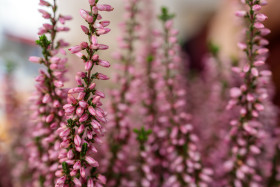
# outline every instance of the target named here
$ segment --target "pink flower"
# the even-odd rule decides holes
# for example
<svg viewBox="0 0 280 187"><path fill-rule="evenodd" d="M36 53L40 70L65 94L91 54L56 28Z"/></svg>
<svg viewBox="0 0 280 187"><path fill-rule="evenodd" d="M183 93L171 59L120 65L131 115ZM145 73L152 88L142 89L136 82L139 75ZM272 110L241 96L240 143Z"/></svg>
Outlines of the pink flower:
<svg viewBox="0 0 280 187"><path fill-rule="evenodd" d="M108 68L109 66L110 68L110 63L108 61L100 60L98 63L100 66Z"/></svg>
<svg viewBox="0 0 280 187"><path fill-rule="evenodd" d="M236 98L240 96L242 92L241 91L239 88L235 87L233 89L232 87L230 91L230 95L232 98Z"/></svg>
<svg viewBox="0 0 280 187"><path fill-rule="evenodd" d="M81 25L81 28L85 34L89 34L89 29L85 26Z"/></svg>
<svg viewBox="0 0 280 187"><path fill-rule="evenodd" d="M33 56L31 56L30 58L29 56L29 61L34 63L38 63L42 62L42 58Z"/></svg>
<svg viewBox="0 0 280 187"><path fill-rule="evenodd" d="M103 4L101 5L99 4L96 6L99 11L112 11L114 8L109 5Z"/></svg>
<svg viewBox="0 0 280 187"><path fill-rule="evenodd" d="M72 54L80 52L82 49L80 45L78 45L73 47L72 47L68 49Z"/></svg>
<svg viewBox="0 0 280 187"><path fill-rule="evenodd" d="M98 73L97 78L101 80L108 80L109 78L109 77L101 73Z"/></svg>
<svg viewBox="0 0 280 187"><path fill-rule="evenodd" d="M90 165L94 167L98 167L99 166L98 162L91 157L90 156L86 156L85 159L88 163Z"/></svg>
<svg viewBox="0 0 280 187"><path fill-rule="evenodd" d="M81 144L81 139L79 135L75 135L74 142L76 146L80 146Z"/></svg>
<svg viewBox="0 0 280 187"><path fill-rule="evenodd" d="M243 17L247 14L246 11L238 11L234 14L239 17Z"/></svg>

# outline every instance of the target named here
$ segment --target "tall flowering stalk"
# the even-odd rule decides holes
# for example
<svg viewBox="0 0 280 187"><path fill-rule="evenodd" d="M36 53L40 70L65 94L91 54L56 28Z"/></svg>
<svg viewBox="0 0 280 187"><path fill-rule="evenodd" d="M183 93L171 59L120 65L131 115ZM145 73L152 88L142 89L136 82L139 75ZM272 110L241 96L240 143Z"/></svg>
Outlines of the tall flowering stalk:
<svg viewBox="0 0 280 187"><path fill-rule="evenodd" d="M116 75L115 83L120 84L120 88L111 91L111 96L110 107L111 109L108 127L111 130L108 132L107 141L109 150L111 154L108 160L105 174L108 179L108 186L117 186L122 185L129 186L132 184L128 184L129 173L128 169L129 165L128 160L130 159L125 155L129 155L131 139L132 127L135 124L130 121L133 115L131 109L134 102L133 93L135 90L136 83L135 78L136 77L135 70L135 64L136 59L135 54L135 43L139 40L136 31L139 26L137 20L139 0L125 0L125 21L121 24L121 28L123 31L123 36L119 39L120 47L124 52L115 54L115 58L123 64L118 64L120 72Z"/></svg>
<svg viewBox="0 0 280 187"><path fill-rule="evenodd" d="M67 104L63 106L66 115L68 119L67 124L61 126L58 130L58 132L63 141L60 145L61 150L59 154L60 164L59 169L56 173L56 176L61 177L56 181L56 186L86 186L90 187L99 186L103 186L106 182L106 178L98 173L97 169L99 164L93 157L97 151L96 144L101 143L101 138L103 134L103 125L106 121L106 115L101 106L102 106L101 99L105 97L103 93L97 90L95 80L108 80L109 78L105 75L101 73L92 73L93 67L97 65L107 68L111 65L106 61L99 58L97 51L109 49L107 45L98 43L97 38L101 35L108 33L111 30L107 27L111 21L101 21L102 17L98 12L105 11L112 11L113 9L110 5L100 4L98 0L89 0L90 9L89 11L81 9L80 12L81 17L87 22L88 26L81 25L83 32L88 36L89 42L81 42L80 44L70 48L69 51L82 59L85 64L85 72L78 72L76 76L77 87L71 88L68 92Z"/></svg>
<svg viewBox="0 0 280 187"><path fill-rule="evenodd" d="M165 75L164 76L165 106L161 110L161 114L165 114L161 118L160 123L168 128L167 137L167 142L162 145L166 148L167 167L169 171L168 177L166 177L163 186L206 186L211 180L210 176L212 172L211 170L203 168L201 160L201 156L198 150L198 137L192 132L193 127L189 122L189 116L185 111L186 103L185 96L186 92L182 86L182 78L180 74L176 69L179 69L180 58L178 55L179 48L176 37L178 32L173 27L173 19L174 15L168 13L167 9L163 7L162 13L159 17L163 24L163 32L161 36L163 41L163 48L162 53L159 53L161 59L164 66Z"/></svg>
<svg viewBox="0 0 280 187"><path fill-rule="evenodd" d="M137 140L139 144L139 154L136 166L138 167L137 184L139 186L143 186L147 187L152 186L158 186L162 185L165 171L163 167L164 157L160 154L160 150L162 141L161 133L164 128L159 122L161 100L160 93L164 84L162 77L162 73L163 71L160 59L159 59L157 54L160 49L160 45L159 32L154 29L154 19L150 19L155 16L153 12L153 1L149 0L146 0L142 3L150 5L141 11L141 33L140 37L141 45L141 50L138 57L139 63L141 65L140 76L137 77L141 83L141 88L139 86L138 97L141 98L137 104L141 113L141 120L142 128L133 130L137 135Z"/></svg>
<svg viewBox="0 0 280 187"><path fill-rule="evenodd" d="M263 125L260 121L259 116L260 111L264 110L263 102L267 97L268 93L265 87L267 80L271 74L271 72L267 70L262 70L258 68L265 64L268 49L264 47L269 42L262 37L270 32L262 23L262 22L268 18L263 14L259 12L266 1L252 0L247 0L243 2L246 6L246 11L238 11L236 15L245 19L248 23L246 39L245 43L238 43L238 46L245 52L246 56L245 63L242 69L234 68L235 71L239 72L244 81L239 88L235 87L230 90L231 99L228 105L228 109L236 105L240 107L240 116L238 120L231 121L232 127L230 133L230 138L229 142L231 146L230 159L225 164L225 166L228 171L228 185L237 187L246 186L263 186L263 180L259 169L257 156L261 154L264 134L265 134Z"/></svg>
<svg viewBox="0 0 280 187"><path fill-rule="evenodd" d="M33 185L38 185L39 182L41 186L53 186L55 177L54 173L58 166L58 161L59 137L55 132L60 123L63 123L64 119L64 112L62 107L66 100L66 93L62 88L65 80L64 75L66 71L65 66L67 59L65 58L57 57L58 53L65 55L64 49L68 44L62 40L57 40L57 32L69 31L69 27L59 26L58 22L63 24L72 18L69 16L57 15L57 5L55 0L51 3L43 0L40 0L40 5L51 10L48 11L39 8L39 11L45 19L49 20L51 22L43 24L43 27L39 29L38 35L41 35L39 39L35 42L41 47L43 57L36 57L32 56L28 59L34 63L39 63L44 65L47 70L40 70L40 75L36 77L36 91L31 99L32 103L31 109L33 113L31 117L33 121L32 130L32 137L33 139L29 146L28 152L29 156L29 165L33 173Z"/></svg>

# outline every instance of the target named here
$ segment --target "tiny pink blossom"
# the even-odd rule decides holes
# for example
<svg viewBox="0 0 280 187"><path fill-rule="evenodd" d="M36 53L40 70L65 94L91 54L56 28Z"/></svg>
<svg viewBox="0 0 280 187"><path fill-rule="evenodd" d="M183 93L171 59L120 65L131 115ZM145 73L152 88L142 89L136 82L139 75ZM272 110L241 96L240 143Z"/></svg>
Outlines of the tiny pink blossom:
<svg viewBox="0 0 280 187"><path fill-rule="evenodd" d="M98 167L99 166L98 162L91 157L90 156L86 156L85 159L88 163L90 165L94 167Z"/></svg>

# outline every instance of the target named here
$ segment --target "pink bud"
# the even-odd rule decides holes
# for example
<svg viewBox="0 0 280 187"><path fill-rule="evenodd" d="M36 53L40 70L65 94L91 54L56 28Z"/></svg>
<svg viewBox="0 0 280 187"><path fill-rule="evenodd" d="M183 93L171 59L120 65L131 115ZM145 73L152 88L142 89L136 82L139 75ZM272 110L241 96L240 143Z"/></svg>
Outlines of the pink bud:
<svg viewBox="0 0 280 187"><path fill-rule="evenodd" d="M267 35L271 33L270 29L266 28L264 28L260 30L262 36L263 36Z"/></svg>
<svg viewBox="0 0 280 187"><path fill-rule="evenodd" d="M45 10L39 9L39 12L42 13L43 18L47 19L51 18L51 15L47 12Z"/></svg>
<svg viewBox="0 0 280 187"><path fill-rule="evenodd" d="M80 78L81 77L76 75L75 78L77 84L81 86L82 84L82 79Z"/></svg>
<svg viewBox="0 0 280 187"><path fill-rule="evenodd" d="M88 179L87 186L88 187L94 187L94 184L92 179L90 179L92 178Z"/></svg>
<svg viewBox="0 0 280 187"><path fill-rule="evenodd" d="M110 23L110 21L100 21L102 22L98 22L104 27L108 26Z"/></svg>
<svg viewBox="0 0 280 187"><path fill-rule="evenodd" d="M241 92L240 88L234 87L235 88L231 88L230 91L230 95L232 98L236 98L240 96L242 92Z"/></svg>
<svg viewBox="0 0 280 187"><path fill-rule="evenodd" d="M98 15L98 9L95 5L93 8L92 6L92 11L94 15Z"/></svg>
<svg viewBox="0 0 280 187"><path fill-rule="evenodd" d="M114 8L109 5L103 4L100 4L96 5L96 6L99 11L112 11Z"/></svg>
<svg viewBox="0 0 280 187"><path fill-rule="evenodd" d="M98 43L97 37L94 35L92 35L91 40L93 45L97 45Z"/></svg>
<svg viewBox="0 0 280 187"><path fill-rule="evenodd" d="M261 48L257 50L257 53L261 55L263 55L267 53L268 53L269 50L266 48Z"/></svg>
<svg viewBox="0 0 280 187"><path fill-rule="evenodd" d="M255 28L259 29L263 29L264 27L264 25L262 23L258 22L257 21L254 25Z"/></svg>
<svg viewBox="0 0 280 187"><path fill-rule="evenodd" d="M105 176L104 176L100 174L98 176L98 180L100 183L105 185L106 184L106 180Z"/></svg>
<svg viewBox="0 0 280 187"><path fill-rule="evenodd" d="M73 165L73 169L75 170L79 170L81 167L81 163L82 162L78 161Z"/></svg>
<svg viewBox="0 0 280 187"><path fill-rule="evenodd" d="M270 70L263 70L259 73L263 76L271 76L272 74Z"/></svg>
<svg viewBox="0 0 280 187"><path fill-rule="evenodd" d="M73 88L68 91L68 94L79 93L84 91L84 87L75 87L77 88Z"/></svg>
<svg viewBox="0 0 280 187"><path fill-rule="evenodd" d="M98 96L94 97L94 99L92 101L93 104L97 104L100 100L102 98L99 96Z"/></svg>
<svg viewBox="0 0 280 187"><path fill-rule="evenodd" d="M30 56L29 59L29 61L34 63L38 63L42 62L42 58L34 56Z"/></svg>
<svg viewBox="0 0 280 187"><path fill-rule="evenodd" d="M168 29L168 30L172 28L173 24L173 20L168 20L165 24L165 28Z"/></svg>
<svg viewBox="0 0 280 187"><path fill-rule="evenodd" d="M262 7L259 5L254 5L253 7L253 11L260 11Z"/></svg>
<svg viewBox="0 0 280 187"><path fill-rule="evenodd" d="M93 17L88 14L87 11L86 11L82 9L81 8L80 13L81 17L87 21L88 23L92 23L93 21Z"/></svg>
<svg viewBox="0 0 280 187"><path fill-rule="evenodd" d="M89 61L87 61L85 65L85 70L87 71L91 69L93 64L91 60Z"/></svg>
<svg viewBox="0 0 280 187"><path fill-rule="evenodd" d="M84 109L81 107L77 107L76 112L77 116L79 117L84 113Z"/></svg>
<svg viewBox="0 0 280 187"><path fill-rule="evenodd" d="M80 172L82 178L85 178L86 177L85 168L83 167L81 167Z"/></svg>
<svg viewBox="0 0 280 187"><path fill-rule="evenodd" d="M83 108L86 108L88 105L89 104L85 101L79 101L79 105Z"/></svg>
<svg viewBox="0 0 280 187"><path fill-rule="evenodd" d="M88 1L91 6L95 5L95 0L90 0Z"/></svg>
<svg viewBox="0 0 280 187"><path fill-rule="evenodd" d="M75 135L74 140L74 142L76 146L80 146L81 144L81 139L79 135Z"/></svg>
<svg viewBox="0 0 280 187"><path fill-rule="evenodd" d="M261 152L261 150L257 147L255 145L251 145L253 146L250 146L250 151L254 154L260 154Z"/></svg>
<svg viewBox="0 0 280 187"><path fill-rule="evenodd" d="M254 96L252 94L248 94L247 96L247 100L250 102L254 101Z"/></svg>
<svg viewBox="0 0 280 187"><path fill-rule="evenodd" d="M79 120L79 122L83 122L87 120L88 118L88 114L83 114Z"/></svg>
<svg viewBox="0 0 280 187"><path fill-rule="evenodd" d="M254 65L258 67L259 66L261 66L265 64L264 61L256 61L255 60Z"/></svg>
<svg viewBox="0 0 280 187"><path fill-rule="evenodd" d="M77 102L77 101L74 96L73 96L69 94L67 99L68 103L76 104ZM74 109L73 108L73 110L74 110Z"/></svg>
<svg viewBox="0 0 280 187"><path fill-rule="evenodd" d="M88 43L86 42L82 42L81 41L80 46L82 50L88 47Z"/></svg>
<svg viewBox="0 0 280 187"><path fill-rule="evenodd" d="M82 50L80 45L76 45L78 46L74 46L68 49L72 54L80 52Z"/></svg>
<svg viewBox="0 0 280 187"><path fill-rule="evenodd" d="M67 154L67 158L70 159L72 159L74 156L74 154L72 150L69 150Z"/></svg>
<svg viewBox="0 0 280 187"><path fill-rule="evenodd" d="M110 63L108 61L100 60L98 63L100 66L108 68L109 66L110 68Z"/></svg>
<svg viewBox="0 0 280 187"><path fill-rule="evenodd" d="M103 92L96 90L95 95L97 95L101 97L101 98L105 98L105 94Z"/></svg>
<svg viewBox="0 0 280 187"><path fill-rule="evenodd" d="M67 129L63 129L65 130L63 131L58 135L62 138L68 136L70 133L70 129L68 128Z"/></svg>
<svg viewBox="0 0 280 187"><path fill-rule="evenodd" d="M81 28L85 34L89 34L89 30L86 26L82 25L81 24Z"/></svg>
<svg viewBox="0 0 280 187"><path fill-rule="evenodd" d="M91 157L90 156L86 156L85 159L88 163L90 165L93 167L98 167L99 166L98 162Z"/></svg>
<svg viewBox="0 0 280 187"><path fill-rule="evenodd" d="M86 94L85 92L80 92L77 98L79 100L83 100Z"/></svg>
<svg viewBox="0 0 280 187"><path fill-rule="evenodd" d="M73 170L70 172L70 176L72 176L72 177L76 175L77 174L77 170Z"/></svg>
<svg viewBox="0 0 280 187"><path fill-rule="evenodd" d="M95 88L96 84L97 83L91 83L91 85L89 87L90 90L93 90Z"/></svg>
<svg viewBox="0 0 280 187"><path fill-rule="evenodd" d="M93 137L93 135L91 131L87 131L87 138L91 140Z"/></svg>
<svg viewBox="0 0 280 187"><path fill-rule="evenodd" d="M55 172L55 176L58 177L62 177L63 175L63 170L59 170Z"/></svg>
<svg viewBox="0 0 280 187"><path fill-rule="evenodd" d="M264 106L262 104L258 103L256 105L255 103L255 108L259 111L263 111L264 110Z"/></svg>
<svg viewBox="0 0 280 187"><path fill-rule="evenodd" d="M108 80L109 78L109 77L101 73L98 73L97 78L97 79L104 80Z"/></svg>
<svg viewBox="0 0 280 187"><path fill-rule="evenodd" d="M50 3L47 2L43 0L40 0L40 1L39 5L44 6L51 6Z"/></svg>
<svg viewBox="0 0 280 187"><path fill-rule="evenodd" d="M240 42L238 42L238 46L241 50L245 50L247 47L248 46L244 43Z"/></svg>
<svg viewBox="0 0 280 187"><path fill-rule="evenodd" d="M88 109L89 113L94 116L96 115L96 113L95 109L91 106L89 106Z"/></svg>
<svg viewBox="0 0 280 187"><path fill-rule="evenodd" d="M74 176L73 182L76 184L74 185L79 187L82 186L81 181L75 177Z"/></svg>
<svg viewBox="0 0 280 187"><path fill-rule="evenodd" d="M99 44L98 47L98 49L103 50L105 50L109 48L109 46L103 44Z"/></svg>
<svg viewBox="0 0 280 187"><path fill-rule="evenodd" d="M66 180L66 176L62 176L62 177L58 179L56 184L61 185L63 185L64 184Z"/></svg>
<svg viewBox="0 0 280 187"><path fill-rule="evenodd" d="M67 148L69 145L70 141L71 140L67 139L63 141L62 142L60 145L61 148Z"/></svg>
<svg viewBox="0 0 280 187"><path fill-rule="evenodd" d="M96 53L94 56L93 54L92 60L94 61L98 61L99 59L99 57Z"/></svg>
<svg viewBox="0 0 280 187"><path fill-rule="evenodd" d="M54 81L54 85L58 88L60 88L64 86L64 85L62 81Z"/></svg>
<svg viewBox="0 0 280 187"><path fill-rule="evenodd" d="M256 77L259 76L259 72L258 72L257 68L252 68L251 71L252 75Z"/></svg>
<svg viewBox="0 0 280 187"><path fill-rule="evenodd" d="M247 112L245 108L241 108L240 111L240 113L243 117Z"/></svg>
<svg viewBox="0 0 280 187"><path fill-rule="evenodd" d="M265 15L260 13L256 15L256 19L259 21L265 21L268 17Z"/></svg>
<svg viewBox="0 0 280 187"><path fill-rule="evenodd" d="M54 119L54 114L51 114L46 117L46 122L49 123Z"/></svg>
<svg viewBox="0 0 280 187"><path fill-rule="evenodd" d="M247 14L246 11L238 11L234 13L236 14L235 15L238 17L243 17Z"/></svg>
<svg viewBox="0 0 280 187"><path fill-rule="evenodd" d="M96 33L98 34L96 35L101 35L109 33L109 32L112 30L108 28L104 28L102 29L98 29Z"/></svg>
<svg viewBox="0 0 280 187"><path fill-rule="evenodd" d="M45 94L47 95L44 95L43 99L42 97L42 102L45 103L49 103L51 100L51 98L49 94Z"/></svg>
<svg viewBox="0 0 280 187"><path fill-rule="evenodd" d="M78 134L80 134L84 131L85 127L83 124L79 126L81 127L78 128Z"/></svg>

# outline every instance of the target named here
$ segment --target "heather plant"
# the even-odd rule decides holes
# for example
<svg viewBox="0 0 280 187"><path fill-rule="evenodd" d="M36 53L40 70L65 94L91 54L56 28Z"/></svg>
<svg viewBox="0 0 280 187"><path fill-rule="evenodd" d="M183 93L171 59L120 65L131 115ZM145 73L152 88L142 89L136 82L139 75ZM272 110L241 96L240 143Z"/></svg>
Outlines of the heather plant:
<svg viewBox="0 0 280 187"><path fill-rule="evenodd" d="M58 56L59 52L62 56L66 54L63 48L68 45L65 41L56 39L59 32L69 31L69 27L59 26L59 22L64 25L66 20L71 20L70 16L57 15L57 4L56 0L51 3L43 0L40 0L40 5L48 9L48 10L39 9L39 12L42 14L43 18L49 21L49 23L45 23L42 28L39 29L38 35L40 35L39 39L35 42L41 47L42 53L42 57L31 56L29 60L34 63L43 64L46 70L40 70L40 75L36 77L36 90L31 99L31 109L32 113L30 119L31 119L32 139L28 146L29 162L29 166L33 174L32 177L33 185L48 186L54 185L55 179L54 173L58 166L59 137L56 131L60 124L64 122L64 112L62 107L66 100L66 94L65 89L62 89L65 81L64 73L66 72L65 64L68 59Z"/></svg>
<svg viewBox="0 0 280 187"><path fill-rule="evenodd" d="M269 30L265 28L262 22L268 18L265 15L259 12L266 3L263 1L248 0L244 2L245 6L245 11L237 11L236 15L245 19L247 23L245 42L238 43L238 46L245 52L246 57L242 68L235 67L234 70L239 73L242 78L243 82L240 87L235 87L230 89L231 100L229 101L228 108L234 107L234 106L238 107L240 114L239 119L233 120L231 122L231 130L229 136L229 146L230 144L229 160L225 164L226 171L228 178L227 185L239 187L240 186L264 186L264 180L258 168L258 156L263 154L263 139L266 138L264 128L264 124L262 124L259 118L259 113L264 110L263 102L268 97L267 89L265 88L267 81L266 81L271 74L271 72L267 70L262 70L258 67L264 65L267 55L268 49L263 46L268 44L267 40L263 39L263 36L269 33Z"/></svg>
<svg viewBox="0 0 280 187"><path fill-rule="evenodd" d="M119 185L129 186L134 184L129 183L131 179L129 168L129 161L131 157L129 152L132 145L132 130L136 123L131 120L133 115L132 110L134 103L133 93L135 90L136 83L135 79L136 75L135 71L136 49L136 43L138 39L137 31L139 26L138 21L138 16L139 12L138 8L140 0L124 0L124 6L125 10L124 17L124 21L120 24L122 33L122 37L118 38L120 50L114 54L114 58L119 62L116 67L117 73L114 78L114 83L119 87L110 91L110 111L107 129L108 129L105 143L108 151L104 157L104 164L105 166L104 171L105 175L108 179L108 186L121 186Z"/></svg>
<svg viewBox="0 0 280 187"><path fill-rule="evenodd" d="M56 176L60 177L56 182L56 186L86 186L90 187L99 186L103 186L106 182L106 178L98 172L99 163L94 158L97 151L96 146L102 142L101 138L104 132L103 126L106 122L106 114L101 107L102 105L101 99L105 97L104 93L98 90L97 91L95 80L108 80L109 77L99 72L93 73L94 67L98 65L107 68L110 66L109 62L101 59L97 53L100 50L104 50L109 49L107 45L98 43L98 37L107 33L111 30L107 27L110 23L110 21L102 21L101 11L112 11L113 9L110 5L104 4L100 4L98 0L89 0L89 11L81 9L80 12L81 17L85 20L88 25L86 26L82 25L81 27L83 31L88 37L89 41L85 42L82 42L78 45L71 47L69 51L81 58L85 65L85 72L78 72L76 76L77 87L72 88L68 90L67 104L63 106L67 120L67 124L63 124L57 131L62 139L60 145L59 162L61 163L56 172Z"/></svg>

